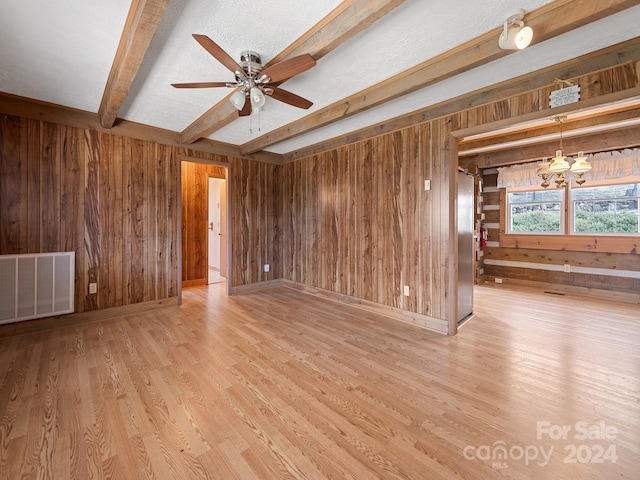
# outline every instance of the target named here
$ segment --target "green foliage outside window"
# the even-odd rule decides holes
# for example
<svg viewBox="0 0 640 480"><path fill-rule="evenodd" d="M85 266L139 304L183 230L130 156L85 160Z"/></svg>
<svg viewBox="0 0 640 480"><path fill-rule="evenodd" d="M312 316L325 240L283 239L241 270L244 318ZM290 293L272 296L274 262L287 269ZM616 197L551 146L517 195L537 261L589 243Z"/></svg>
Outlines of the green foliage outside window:
<svg viewBox="0 0 640 480"><path fill-rule="evenodd" d="M605 185L575 188L570 191L573 216L573 234L640 234L640 197L638 193L639 183L629 183L627 184ZM565 188L542 191L538 190L512 192L508 192L508 203L510 224L509 233L563 233Z"/></svg>
<svg viewBox="0 0 640 480"><path fill-rule="evenodd" d="M638 201L624 202L609 201L607 202L576 202L574 206L574 231L577 233L636 233L640 232L638 224L639 220L638 213Z"/></svg>
<svg viewBox="0 0 640 480"><path fill-rule="evenodd" d="M534 191L510 192L508 197L510 212L510 232L515 233L561 233L562 207L563 192L559 190Z"/></svg>
<svg viewBox="0 0 640 480"><path fill-rule="evenodd" d="M574 233L581 233L630 234L639 232L638 183L625 184L585 187L572 191L574 219Z"/></svg>
<svg viewBox="0 0 640 480"><path fill-rule="evenodd" d="M526 233L530 232L549 233L559 233L561 224L560 212L551 210L541 210L512 212L512 220L511 231L515 233Z"/></svg>

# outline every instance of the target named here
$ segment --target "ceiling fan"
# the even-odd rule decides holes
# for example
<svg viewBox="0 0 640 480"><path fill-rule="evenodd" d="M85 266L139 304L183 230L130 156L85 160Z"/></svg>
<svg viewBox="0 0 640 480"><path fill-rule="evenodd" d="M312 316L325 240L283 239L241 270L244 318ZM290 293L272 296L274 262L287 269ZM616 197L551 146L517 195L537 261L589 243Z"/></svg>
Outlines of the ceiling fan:
<svg viewBox="0 0 640 480"><path fill-rule="evenodd" d="M299 108L307 109L314 103L304 98L286 90L279 88L278 84L313 67L316 63L312 55L306 54L288 59L263 69L261 58L255 51L242 51L241 60L239 64L218 45L206 35L193 34L194 38L216 59L235 74L235 82L210 82L176 83L171 85L176 88L205 88L226 87L238 89L231 96L230 101L238 110L240 116L246 116L251 114L253 109L257 110L265 104L265 94L275 99Z"/></svg>

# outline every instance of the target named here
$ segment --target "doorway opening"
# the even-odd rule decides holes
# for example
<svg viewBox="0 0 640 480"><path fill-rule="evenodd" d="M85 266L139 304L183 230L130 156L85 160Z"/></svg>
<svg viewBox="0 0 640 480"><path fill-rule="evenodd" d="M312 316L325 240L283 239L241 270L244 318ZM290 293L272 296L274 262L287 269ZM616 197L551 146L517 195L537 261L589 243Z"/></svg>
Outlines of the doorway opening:
<svg viewBox="0 0 640 480"><path fill-rule="evenodd" d="M220 283L226 281L227 274L226 255L226 244L223 240L227 238L226 211L227 198L226 197L226 179L213 177L209 177L208 183L208 273L207 284Z"/></svg>
<svg viewBox="0 0 640 480"><path fill-rule="evenodd" d="M216 163L193 157L182 156L181 161L179 202L180 200L179 241L180 256L178 276L181 280L179 289L214 284L225 285L227 295L229 294L230 284L231 260L230 256L231 248L230 222L231 192L228 183L231 166L227 163Z"/></svg>

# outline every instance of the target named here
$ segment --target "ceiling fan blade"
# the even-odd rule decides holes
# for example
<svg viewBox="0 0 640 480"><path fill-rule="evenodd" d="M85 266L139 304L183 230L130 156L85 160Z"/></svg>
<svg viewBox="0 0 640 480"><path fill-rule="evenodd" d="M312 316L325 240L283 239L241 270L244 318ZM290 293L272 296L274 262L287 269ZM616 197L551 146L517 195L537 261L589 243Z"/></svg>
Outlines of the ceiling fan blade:
<svg viewBox="0 0 640 480"><path fill-rule="evenodd" d="M275 99L299 108L307 109L313 105L312 102L304 98L286 90L279 88L274 87L270 87L266 91L271 97ZM268 90L272 90L270 94Z"/></svg>
<svg viewBox="0 0 640 480"><path fill-rule="evenodd" d="M266 76L270 78L269 82L278 82L283 81L307 70L316 65L316 62L310 54L304 54L278 63L264 69L259 76L260 77Z"/></svg>
<svg viewBox="0 0 640 480"><path fill-rule="evenodd" d="M247 96L243 107L239 112L239 116L248 116L250 115L252 111L252 107L251 103L250 98L251 97Z"/></svg>
<svg viewBox="0 0 640 480"><path fill-rule="evenodd" d="M199 34L192 34L195 39L214 57L223 65L233 72L244 72L241 66L219 46L212 40L208 36Z"/></svg>
<svg viewBox="0 0 640 480"><path fill-rule="evenodd" d="M228 82L194 82L192 83L176 83L170 84L176 88L205 88L226 87Z"/></svg>

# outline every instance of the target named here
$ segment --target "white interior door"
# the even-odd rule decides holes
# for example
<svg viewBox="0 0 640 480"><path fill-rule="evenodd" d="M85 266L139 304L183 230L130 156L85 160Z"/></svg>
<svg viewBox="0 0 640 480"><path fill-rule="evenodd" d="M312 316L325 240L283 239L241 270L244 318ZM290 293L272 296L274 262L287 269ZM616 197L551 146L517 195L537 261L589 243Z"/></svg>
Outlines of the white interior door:
<svg viewBox="0 0 640 480"><path fill-rule="evenodd" d="M221 215L220 194L220 188L224 180L216 178L209 178L208 191L208 263L209 270L213 270L219 273L221 266L220 262L221 254L221 240L220 219ZM211 282L212 275L209 275L209 283Z"/></svg>
<svg viewBox="0 0 640 480"><path fill-rule="evenodd" d="M227 278L227 247L228 243L227 228L227 184L225 179L220 184L219 198L220 212L220 236L219 234L220 244L219 258L220 264L220 275L225 278Z"/></svg>
<svg viewBox="0 0 640 480"><path fill-rule="evenodd" d="M220 184L220 194L219 198L220 208L220 255L219 259L220 263L220 276L227 278L227 246L229 239L227 236L227 183L224 179Z"/></svg>

